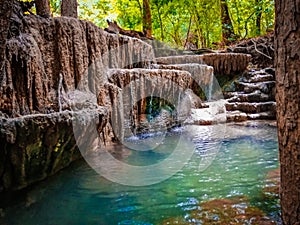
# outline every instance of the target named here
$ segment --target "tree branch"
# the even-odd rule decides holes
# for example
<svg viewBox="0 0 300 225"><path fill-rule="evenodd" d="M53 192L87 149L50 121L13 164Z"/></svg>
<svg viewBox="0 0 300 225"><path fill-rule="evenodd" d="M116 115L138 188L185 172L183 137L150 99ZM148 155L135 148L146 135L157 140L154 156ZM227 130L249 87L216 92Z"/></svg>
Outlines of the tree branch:
<svg viewBox="0 0 300 225"><path fill-rule="evenodd" d="M272 60L273 58L265 54L257 49L256 43L255 40L254 42L252 38L251 41L254 45L256 51L266 57Z"/></svg>

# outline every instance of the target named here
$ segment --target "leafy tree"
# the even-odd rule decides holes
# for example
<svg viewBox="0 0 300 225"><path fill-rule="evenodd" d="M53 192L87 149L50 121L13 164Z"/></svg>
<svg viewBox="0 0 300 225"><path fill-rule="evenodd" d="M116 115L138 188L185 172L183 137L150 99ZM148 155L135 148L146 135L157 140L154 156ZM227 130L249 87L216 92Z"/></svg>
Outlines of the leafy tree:
<svg viewBox="0 0 300 225"><path fill-rule="evenodd" d="M60 14L60 10L61 12L60 8L61 2L57 0L50 0L50 5L51 11L53 16L59 16Z"/></svg>
<svg viewBox="0 0 300 225"><path fill-rule="evenodd" d="M103 28L107 26L106 20L108 19L110 20L114 20L118 17L117 16L119 13L118 8L114 7L115 1L105 0L79 0L78 3L78 10L79 18L85 20L91 21L97 25Z"/></svg>
<svg viewBox="0 0 300 225"><path fill-rule="evenodd" d="M152 15L154 11L155 12L153 21L153 25L156 29L154 30L160 30L160 40L164 41L164 29L162 13L163 15L163 9L164 5L169 1L167 0L152 0Z"/></svg>
<svg viewBox="0 0 300 225"><path fill-rule="evenodd" d="M78 0L78 15L80 19L88 20L103 28L107 26L106 20L116 21L124 29L143 31L149 37L153 35L156 39L166 42L175 47L198 48L213 47L220 42L229 43L229 41L258 36L272 30L274 26L274 15L275 13L274 0L221 0L217 1L205 0L194 1L182 0ZM61 0L50 0L51 10L56 17L60 12L60 4ZM48 0L37 0L40 1L50 1ZM74 0L63 0L66 1L76 1Z"/></svg>
<svg viewBox="0 0 300 225"><path fill-rule="evenodd" d="M116 0L114 6L117 11L118 14L117 19L118 23L125 29L127 29L141 31L143 30L143 26L142 17L143 17L142 4L139 0L129 1L120 0Z"/></svg>
<svg viewBox="0 0 300 225"><path fill-rule="evenodd" d="M260 0L255 0L256 16L256 35L260 35L261 33L261 25L262 9L262 2L264 1Z"/></svg>
<svg viewBox="0 0 300 225"><path fill-rule="evenodd" d="M235 33L240 37L246 38L247 37L254 37L265 33L274 27L274 18L275 14L274 1L272 0L255 0L245 1L231 0L227 0L230 15L231 15L233 25Z"/></svg>

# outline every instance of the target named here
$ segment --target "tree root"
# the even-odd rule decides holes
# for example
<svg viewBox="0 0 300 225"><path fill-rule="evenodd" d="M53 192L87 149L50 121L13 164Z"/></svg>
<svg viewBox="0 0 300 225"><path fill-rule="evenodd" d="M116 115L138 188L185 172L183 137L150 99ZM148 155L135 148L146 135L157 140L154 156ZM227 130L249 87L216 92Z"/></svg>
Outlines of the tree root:
<svg viewBox="0 0 300 225"><path fill-rule="evenodd" d="M240 42L227 48L227 52L243 53L250 54L252 57L252 62L253 64L263 68L268 67L273 67L274 55L274 36L273 32L257 38L255 38L247 39Z"/></svg>

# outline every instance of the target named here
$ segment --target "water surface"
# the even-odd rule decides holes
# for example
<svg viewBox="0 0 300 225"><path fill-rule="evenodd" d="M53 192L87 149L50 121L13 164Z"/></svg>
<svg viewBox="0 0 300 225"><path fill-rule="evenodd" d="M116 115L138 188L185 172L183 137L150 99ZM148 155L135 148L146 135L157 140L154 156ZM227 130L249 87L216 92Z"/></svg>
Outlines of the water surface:
<svg viewBox="0 0 300 225"><path fill-rule="evenodd" d="M258 207L265 212L267 216L276 217L279 210L277 201L264 198L262 194L262 190L265 184L265 179L268 172L278 167L278 152L276 128L256 123L252 126L228 125L198 126L190 126L187 137L185 128L176 129L166 134L163 138L162 144L150 151L130 151L124 148L121 155L116 153L116 158L132 165L144 165L155 164L168 157L176 146L180 137L184 136L189 143L193 143L194 153L188 163L172 177L160 183L148 186L134 187L121 185L107 180L98 174L83 160L77 162L57 175L35 186L22 198L15 204L4 210L4 224L15 225L32 225L36 224L47 225L61 225L70 224L74 225L91 224L109 225L120 224L162 224L167 218L178 217L185 218L200 207L201 203L207 200L228 198L236 196L246 196L251 205ZM209 165L205 164L205 160L212 160ZM122 146L118 146L117 151L121 150ZM149 136L139 138L153 138ZM136 177L136 179L143 179L143 177ZM160 176L159 172L154 176Z"/></svg>

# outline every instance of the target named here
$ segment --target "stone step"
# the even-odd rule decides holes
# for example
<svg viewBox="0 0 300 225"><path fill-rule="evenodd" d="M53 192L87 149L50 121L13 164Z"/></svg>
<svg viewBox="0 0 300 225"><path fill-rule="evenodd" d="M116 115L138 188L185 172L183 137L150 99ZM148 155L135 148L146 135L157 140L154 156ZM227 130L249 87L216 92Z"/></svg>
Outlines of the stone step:
<svg viewBox="0 0 300 225"><path fill-rule="evenodd" d="M155 69L162 69L177 70L181 70L188 71L192 76L195 82L197 82L203 90L204 89L212 82L213 75L214 77L214 72L213 67L203 64L192 63L188 63L186 64L154 64L151 66Z"/></svg>
<svg viewBox="0 0 300 225"><path fill-rule="evenodd" d="M261 91L262 93L269 94L275 91L275 81L267 81L265 82L252 83L240 82L235 82L236 88L241 91L243 91L246 93L251 93L257 90Z"/></svg>
<svg viewBox="0 0 300 225"><path fill-rule="evenodd" d="M251 114L247 114L249 120L275 120L276 118L276 111L268 111L264 112Z"/></svg>
<svg viewBox="0 0 300 225"><path fill-rule="evenodd" d="M185 53L181 50L173 49L164 47L162 48L155 48L154 50L156 58L157 57L166 57L179 55L183 55Z"/></svg>
<svg viewBox="0 0 300 225"><path fill-rule="evenodd" d="M231 92L224 94L224 97L229 100L226 100L231 103L236 102L262 102L275 101L275 96L271 94L265 94L258 90L257 90L252 93L246 93L246 94L242 92Z"/></svg>
<svg viewBox="0 0 300 225"><path fill-rule="evenodd" d="M259 70L253 69L252 69L248 72L255 75L260 75L269 74L275 76L275 69L273 68L267 68Z"/></svg>
<svg viewBox="0 0 300 225"><path fill-rule="evenodd" d="M271 111L256 113L252 113L248 114L238 110L234 111L229 111L226 113L227 121L228 122L241 122L249 120L275 120L276 118L276 112Z"/></svg>
<svg viewBox="0 0 300 225"><path fill-rule="evenodd" d="M274 81L274 76L269 74L265 74L263 75L255 75L251 77L246 81L244 82L249 83L257 83L261 82Z"/></svg>
<svg viewBox="0 0 300 225"><path fill-rule="evenodd" d="M230 111L226 112L227 123L228 122L242 122L248 120L247 114L238 110L234 111Z"/></svg>
<svg viewBox="0 0 300 225"><path fill-rule="evenodd" d="M267 102L257 103L241 102L237 102L235 103L226 103L226 110L229 111L234 111L238 110L242 112L249 113L259 113L269 111L276 112L276 102Z"/></svg>

